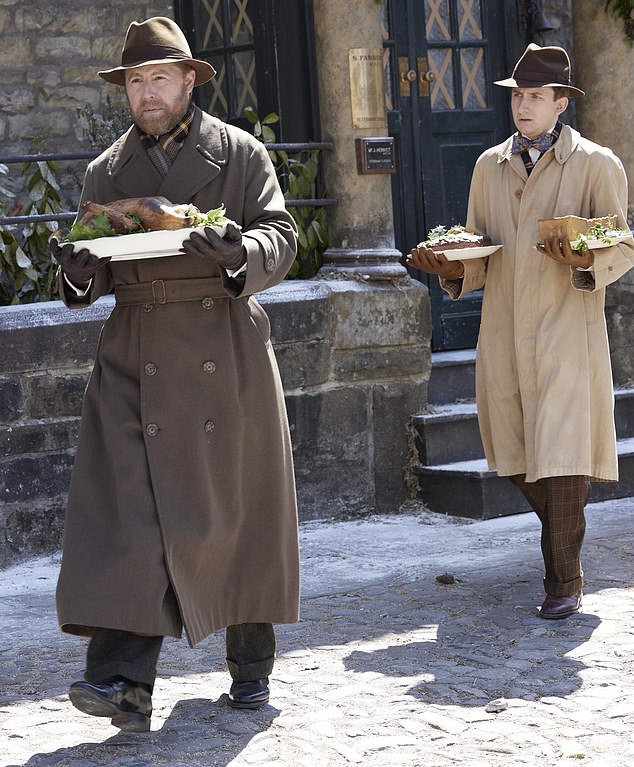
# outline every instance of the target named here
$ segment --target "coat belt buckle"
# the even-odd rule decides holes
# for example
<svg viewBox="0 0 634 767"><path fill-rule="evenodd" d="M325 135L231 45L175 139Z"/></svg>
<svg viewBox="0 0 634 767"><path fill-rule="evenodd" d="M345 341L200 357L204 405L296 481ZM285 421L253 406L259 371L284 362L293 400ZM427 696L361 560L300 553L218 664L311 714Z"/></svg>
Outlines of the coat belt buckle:
<svg viewBox="0 0 634 767"><path fill-rule="evenodd" d="M159 304L167 304L165 282L161 279L153 280L151 284L152 292L153 302Z"/></svg>

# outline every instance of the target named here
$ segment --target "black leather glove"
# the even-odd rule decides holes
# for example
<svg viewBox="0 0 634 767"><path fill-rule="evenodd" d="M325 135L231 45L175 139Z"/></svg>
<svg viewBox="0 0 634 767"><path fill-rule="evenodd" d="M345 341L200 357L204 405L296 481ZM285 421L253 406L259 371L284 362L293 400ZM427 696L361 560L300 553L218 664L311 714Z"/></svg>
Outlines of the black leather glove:
<svg viewBox="0 0 634 767"><path fill-rule="evenodd" d="M241 231L237 225L229 222L223 238L212 227L205 227L205 237L196 232L192 233L189 239L184 240L181 251L189 255L194 255L211 260L225 269L234 272L246 263L246 250L243 244Z"/></svg>
<svg viewBox="0 0 634 767"><path fill-rule="evenodd" d="M108 262L110 258L99 258L85 248L75 252L73 242L61 244L57 237L53 236L49 239L48 248L49 254L60 266L64 273L71 282L78 287L84 287L94 276L98 269Z"/></svg>

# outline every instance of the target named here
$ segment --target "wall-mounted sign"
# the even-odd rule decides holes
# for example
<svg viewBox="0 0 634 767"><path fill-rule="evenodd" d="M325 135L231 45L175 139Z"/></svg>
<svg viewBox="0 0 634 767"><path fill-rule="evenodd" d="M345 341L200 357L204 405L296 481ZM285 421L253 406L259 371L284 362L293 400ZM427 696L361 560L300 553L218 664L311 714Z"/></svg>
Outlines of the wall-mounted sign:
<svg viewBox="0 0 634 767"><path fill-rule="evenodd" d="M355 144L357 164L357 169L359 174L390 174L395 173L395 164L394 141L393 137L365 137L355 139Z"/></svg>
<svg viewBox="0 0 634 767"><path fill-rule="evenodd" d="M360 129L384 129L386 125L386 119L384 85L383 54L383 48L357 48L349 50L349 69L353 128Z"/></svg>

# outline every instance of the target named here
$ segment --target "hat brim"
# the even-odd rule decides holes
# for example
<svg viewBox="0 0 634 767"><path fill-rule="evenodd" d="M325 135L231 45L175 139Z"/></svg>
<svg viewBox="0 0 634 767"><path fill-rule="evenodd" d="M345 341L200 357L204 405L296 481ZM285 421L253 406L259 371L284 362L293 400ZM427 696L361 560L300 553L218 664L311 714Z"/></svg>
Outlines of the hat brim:
<svg viewBox="0 0 634 767"><path fill-rule="evenodd" d="M517 80L512 77L499 81L494 81L494 84L500 86L510 88L544 88L548 87L566 90L571 97L581 97L585 96L585 92L573 86L557 83L541 83L537 84L533 82Z"/></svg>
<svg viewBox="0 0 634 767"><path fill-rule="evenodd" d="M183 63L189 65L196 73L196 79L194 83L194 87L204 84L213 78L217 71L207 62L200 60L189 58L164 58L155 60L145 61L137 64L125 66L121 66L111 69L97 72L99 76L108 82L117 85L125 85L125 71L153 65Z"/></svg>

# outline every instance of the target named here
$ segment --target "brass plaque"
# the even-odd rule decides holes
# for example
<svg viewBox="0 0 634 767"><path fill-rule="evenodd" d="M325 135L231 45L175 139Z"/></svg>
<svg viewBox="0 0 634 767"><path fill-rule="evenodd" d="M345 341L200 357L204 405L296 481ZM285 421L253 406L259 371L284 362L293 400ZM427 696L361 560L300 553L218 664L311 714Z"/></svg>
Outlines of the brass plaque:
<svg viewBox="0 0 634 767"><path fill-rule="evenodd" d="M349 50L349 69L353 128L362 129L386 129L386 118L384 84L383 55L383 48L357 48Z"/></svg>

